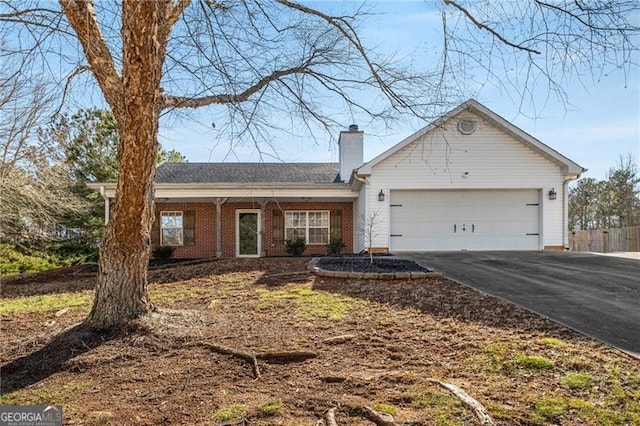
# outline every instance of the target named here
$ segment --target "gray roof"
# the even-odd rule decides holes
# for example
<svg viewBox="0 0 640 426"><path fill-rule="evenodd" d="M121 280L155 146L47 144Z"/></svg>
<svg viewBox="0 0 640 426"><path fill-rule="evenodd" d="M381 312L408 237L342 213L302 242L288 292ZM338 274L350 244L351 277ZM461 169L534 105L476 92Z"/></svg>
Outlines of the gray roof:
<svg viewBox="0 0 640 426"><path fill-rule="evenodd" d="M239 183L270 184L277 183L290 184L326 184L341 183L338 172L339 168L337 163L164 163L157 168L156 183Z"/></svg>

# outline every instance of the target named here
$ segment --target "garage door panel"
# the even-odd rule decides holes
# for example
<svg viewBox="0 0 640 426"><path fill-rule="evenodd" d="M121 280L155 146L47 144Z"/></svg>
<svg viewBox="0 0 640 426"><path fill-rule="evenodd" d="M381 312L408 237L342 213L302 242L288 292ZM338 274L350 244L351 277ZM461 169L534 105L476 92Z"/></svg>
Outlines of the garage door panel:
<svg viewBox="0 0 640 426"><path fill-rule="evenodd" d="M479 190L457 191L437 191L391 190L391 251L424 250L535 250L539 248L539 190Z"/></svg>

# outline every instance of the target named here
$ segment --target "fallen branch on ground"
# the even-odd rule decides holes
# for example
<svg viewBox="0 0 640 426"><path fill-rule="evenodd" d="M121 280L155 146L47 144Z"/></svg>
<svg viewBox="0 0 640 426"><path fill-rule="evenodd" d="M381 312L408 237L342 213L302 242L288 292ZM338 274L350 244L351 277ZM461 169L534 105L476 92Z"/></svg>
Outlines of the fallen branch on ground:
<svg viewBox="0 0 640 426"><path fill-rule="evenodd" d="M464 390L457 386L452 384L442 382L434 379L428 380L439 385L448 390L461 400L466 405L472 409L482 425L485 426L495 426L495 424L487 409L475 399L465 392Z"/></svg>

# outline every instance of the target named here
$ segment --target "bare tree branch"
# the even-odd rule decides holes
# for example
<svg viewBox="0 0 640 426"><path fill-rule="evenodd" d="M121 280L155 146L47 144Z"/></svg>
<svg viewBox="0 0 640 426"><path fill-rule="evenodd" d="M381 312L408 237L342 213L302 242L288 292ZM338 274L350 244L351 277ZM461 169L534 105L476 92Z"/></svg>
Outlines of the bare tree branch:
<svg viewBox="0 0 640 426"><path fill-rule="evenodd" d="M220 94L196 98L190 97L164 96L163 108L196 108L213 104L219 104L238 103L246 101L253 95L263 89L271 83L276 81L286 76L294 74L302 74L310 72L307 67L297 67L289 69L276 71L260 80L237 95L231 94Z"/></svg>
<svg viewBox="0 0 640 426"><path fill-rule="evenodd" d="M541 54L541 52L537 50L529 48L520 44L514 43L508 40L501 34L490 27L478 21L467 9L460 5L454 0L443 0L446 5L450 5L461 11L468 19L476 25L479 29L486 30L503 43L514 48L536 54Z"/></svg>
<svg viewBox="0 0 640 426"><path fill-rule="evenodd" d="M60 0L60 4L70 23L76 32L92 71L101 88L105 98L115 113L121 115L126 113L123 94L122 79L118 73L109 48L104 39L97 20L92 0Z"/></svg>

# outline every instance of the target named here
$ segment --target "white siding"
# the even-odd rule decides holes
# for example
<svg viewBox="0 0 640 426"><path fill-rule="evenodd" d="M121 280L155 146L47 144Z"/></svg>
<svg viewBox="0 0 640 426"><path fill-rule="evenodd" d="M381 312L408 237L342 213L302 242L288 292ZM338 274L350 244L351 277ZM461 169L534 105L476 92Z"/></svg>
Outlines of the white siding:
<svg viewBox="0 0 640 426"><path fill-rule="evenodd" d="M542 191L541 204L542 217L541 222L542 246L558 246L563 244L563 176L560 167L470 112L465 112L450 120L442 127L420 138L375 166L369 178L368 205L382 207L382 223L384 227L378 235L375 246L389 247L389 193L390 189L536 189ZM463 135L457 131L457 120L462 117L471 118L478 122L478 128L470 135ZM546 195L552 187L558 194L558 200L549 200ZM381 188L388 196L383 204L376 199Z"/></svg>

